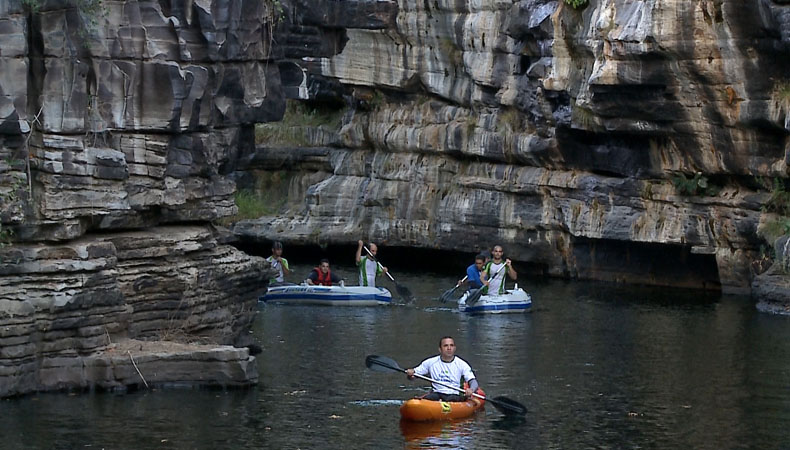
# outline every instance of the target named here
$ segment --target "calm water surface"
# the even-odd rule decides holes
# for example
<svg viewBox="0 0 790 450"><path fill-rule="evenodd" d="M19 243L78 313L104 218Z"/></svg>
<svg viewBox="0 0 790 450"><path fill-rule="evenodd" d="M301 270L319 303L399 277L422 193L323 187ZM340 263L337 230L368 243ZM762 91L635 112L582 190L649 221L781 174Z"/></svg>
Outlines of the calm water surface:
<svg viewBox="0 0 790 450"><path fill-rule="evenodd" d="M452 277L402 274L396 277L418 297L414 304L388 307L342 308L274 305L261 306L253 333L264 352L257 357L262 381L255 389L232 391L192 390L158 390L121 394L41 394L0 401L0 448L200 449L429 448L507 449L514 448L662 448L695 449L749 448L758 449L790 448L790 319L759 314L747 298L710 296L696 292L612 286L606 284L521 281L521 286L533 294L533 311L529 314L469 317L434 299L455 283ZM454 334L460 355L471 363L483 388L492 396L504 395L525 404L529 410L525 420L507 420L493 407L470 420L446 424L412 425L399 423L399 402L424 391L425 383L401 375L368 371L363 364L366 354L389 355L406 368L437 352L439 336ZM310 266L295 266L296 279L308 273ZM337 271L355 281L350 267L336 267ZM389 280L380 283L394 291Z"/></svg>

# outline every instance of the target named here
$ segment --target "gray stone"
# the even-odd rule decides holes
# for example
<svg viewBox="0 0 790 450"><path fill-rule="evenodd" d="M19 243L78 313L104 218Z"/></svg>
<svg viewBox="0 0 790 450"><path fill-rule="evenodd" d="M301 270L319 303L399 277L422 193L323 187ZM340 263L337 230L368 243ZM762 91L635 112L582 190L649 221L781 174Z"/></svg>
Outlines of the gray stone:
<svg viewBox="0 0 790 450"><path fill-rule="evenodd" d="M3 378L0 374L0 396L52 389L124 386L129 380L121 382L106 373L93 379L83 373L83 362L74 359L74 352L92 359L113 348L111 343L131 337L162 341L159 346L176 346L179 339L227 345L247 345L258 296L264 292L264 283L272 274L262 258L250 257L225 244L218 244L210 227L180 227L88 236L59 246L18 244L1 249L0 308L0 337L0 366L20 364L31 359L39 362L36 366L25 366ZM145 366L158 375L152 377L154 383L184 383L228 385L243 385L256 382L257 374L242 354L225 352L213 356L193 355L176 364L164 360L155 353L144 358ZM189 354L191 346L183 346Z"/></svg>

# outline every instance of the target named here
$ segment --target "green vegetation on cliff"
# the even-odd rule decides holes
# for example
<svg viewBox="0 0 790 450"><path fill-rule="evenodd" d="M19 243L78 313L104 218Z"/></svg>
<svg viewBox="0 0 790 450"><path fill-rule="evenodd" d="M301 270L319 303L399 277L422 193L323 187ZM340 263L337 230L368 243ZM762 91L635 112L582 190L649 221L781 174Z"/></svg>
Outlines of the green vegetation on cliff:
<svg viewBox="0 0 790 450"><path fill-rule="evenodd" d="M688 177L682 173L672 177L672 183L679 194L684 195L689 195L694 196L698 195L709 196L714 196L720 192L721 188L709 182L707 177L702 175L701 172L697 172L693 177Z"/></svg>
<svg viewBox="0 0 790 450"><path fill-rule="evenodd" d="M766 222L760 227L759 232L765 239L769 245L773 245L774 241L778 238L784 235L790 235L790 191L788 191L785 181L778 178L771 180L758 177L758 181L771 195L764 204L762 208L764 212L776 214L774 218Z"/></svg>
<svg viewBox="0 0 790 450"><path fill-rule="evenodd" d="M336 132L340 126L345 109L334 109L320 105L316 106L294 100L288 100L283 118L280 122L257 124L255 132L255 139L256 145L262 145L271 147L294 146L307 146L322 145L316 140L322 132Z"/></svg>
<svg viewBox="0 0 790 450"><path fill-rule="evenodd" d="M567 4L575 9L579 9L582 8L587 5L588 1L589 0L564 0L566 4Z"/></svg>
<svg viewBox="0 0 790 450"><path fill-rule="evenodd" d="M256 174L255 187L251 186L240 189L236 192L234 198L238 211L234 216L223 218L217 221L220 225L227 226L238 221L248 219L255 219L265 216L277 215L285 204L288 198L288 191L291 179L287 172L279 171L263 172Z"/></svg>
<svg viewBox="0 0 790 450"><path fill-rule="evenodd" d="M281 200L275 199L265 193L261 193L245 189L236 192L234 198L238 211L236 215L219 219L216 223L224 226L228 226L233 223L247 219L256 219L265 216L275 214L282 204Z"/></svg>
<svg viewBox="0 0 790 450"><path fill-rule="evenodd" d="M87 37L87 35L95 32L98 26L98 19L107 15L107 10L103 0L70 0L67 4L78 9L84 22L84 29L81 30L80 34L83 39ZM38 13L42 6L45 0L21 0L23 5L27 6L32 13Z"/></svg>
<svg viewBox="0 0 790 450"><path fill-rule="evenodd" d="M772 95L775 101L776 101L782 106L786 108L790 108L790 80L786 80L775 84Z"/></svg>

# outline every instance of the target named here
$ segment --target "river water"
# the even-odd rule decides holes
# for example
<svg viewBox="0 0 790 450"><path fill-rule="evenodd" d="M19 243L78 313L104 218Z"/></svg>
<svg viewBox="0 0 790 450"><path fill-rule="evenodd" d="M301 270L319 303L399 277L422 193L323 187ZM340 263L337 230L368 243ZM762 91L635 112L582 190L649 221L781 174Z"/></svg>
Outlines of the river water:
<svg viewBox="0 0 790 450"><path fill-rule="evenodd" d="M385 307L358 308L261 305L253 333L263 352L257 357L262 380L256 388L243 390L159 389L129 393L39 394L0 401L0 447L7 449L207 449L442 448L489 449L670 448L675 449L790 448L790 318L757 313L748 298L713 295L696 292L590 283L519 279L520 285L533 295L533 311L526 314L470 317L435 299L456 280L451 275L397 274L397 280L416 294L416 302ZM491 406L470 420L444 424L415 425L399 423L399 402L424 392L426 383L395 373L370 372L363 363L367 354L387 355L407 368L436 353L440 336L454 335L460 355L471 363L484 390L491 396L507 396L529 408L524 420L507 419ZM294 280L308 273L310 266L296 265ZM341 274L355 281L351 267L334 267ZM378 283L395 291L389 280Z"/></svg>

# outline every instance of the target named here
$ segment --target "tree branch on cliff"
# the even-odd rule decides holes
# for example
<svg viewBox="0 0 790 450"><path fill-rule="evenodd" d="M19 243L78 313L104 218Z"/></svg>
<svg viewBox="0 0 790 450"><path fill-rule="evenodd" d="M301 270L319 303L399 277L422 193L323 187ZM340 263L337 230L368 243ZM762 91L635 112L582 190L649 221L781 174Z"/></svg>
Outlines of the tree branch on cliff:
<svg viewBox="0 0 790 450"><path fill-rule="evenodd" d="M130 357L130 359L132 363L138 374L142 380L147 389L151 389L150 388L147 382L140 371L130 351L127 351Z"/></svg>
<svg viewBox="0 0 790 450"><path fill-rule="evenodd" d="M32 178L30 162L30 157L29 142L32 137L35 124L42 125L39 118L43 111L44 107L43 104L39 110L31 121L25 120L28 126L29 130L24 142L25 156L27 177L28 187L28 194L32 200Z"/></svg>

